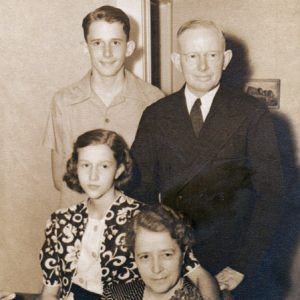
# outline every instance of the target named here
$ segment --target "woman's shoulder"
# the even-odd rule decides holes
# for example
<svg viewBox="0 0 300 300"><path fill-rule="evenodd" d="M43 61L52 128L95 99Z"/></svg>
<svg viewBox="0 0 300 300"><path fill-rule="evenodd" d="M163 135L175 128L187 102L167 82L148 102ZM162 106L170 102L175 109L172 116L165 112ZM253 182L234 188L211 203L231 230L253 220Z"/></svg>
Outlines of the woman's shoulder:
<svg viewBox="0 0 300 300"><path fill-rule="evenodd" d="M196 300L203 300L203 299L197 288L193 284L188 278L184 277L183 280L183 285L182 289L176 291L175 294L170 300L177 300L181 299Z"/></svg>
<svg viewBox="0 0 300 300"><path fill-rule="evenodd" d="M106 292L107 296L108 297L104 297L104 299L125 300L143 300L144 284L141 280L135 280L128 283L120 284L116 285L116 284L110 286Z"/></svg>

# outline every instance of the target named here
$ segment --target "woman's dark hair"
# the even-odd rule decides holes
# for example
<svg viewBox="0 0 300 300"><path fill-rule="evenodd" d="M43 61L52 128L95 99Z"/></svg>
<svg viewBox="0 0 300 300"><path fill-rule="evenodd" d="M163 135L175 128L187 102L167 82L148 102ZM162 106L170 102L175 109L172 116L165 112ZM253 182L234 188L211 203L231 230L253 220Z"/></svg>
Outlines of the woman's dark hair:
<svg viewBox="0 0 300 300"><path fill-rule="evenodd" d="M122 137L116 133L112 131L101 129L97 129L86 132L79 136L74 144L73 151L71 158L67 162L67 170L63 178L69 188L80 193L85 193L81 186L79 182L77 171L78 157L78 149L91 145L96 145L103 144L108 145L111 149L117 162L117 166L124 165L124 171L115 181L115 187L118 189L123 189L131 179L132 169L132 160L129 153L129 149L126 143Z"/></svg>
<svg viewBox="0 0 300 300"><path fill-rule="evenodd" d="M129 17L120 9L112 6L106 5L107 6L102 6L91 12L83 19L82 26L84 33L84 37L87 42L87 40L88 35L90 26L93 22L103 20L109 23L120 22L123 26L123 30L126 35L127 41L129 40L130 30L130 24Z"/></svg>
<svg viewBox="0 0 300 300"><path fill-rule="evenodd" d="M191 248L194 242L193 236L192 229L187 220L167 206L161 205L156 206L147 206L141 209L141 211L130 221L128 226L126 230L126 237L125 242L128 250L134 253L135 241L137 233L141 227L142 228L154 232L169 232L171 237L175 240L183 252L188 248Z"/></svg>

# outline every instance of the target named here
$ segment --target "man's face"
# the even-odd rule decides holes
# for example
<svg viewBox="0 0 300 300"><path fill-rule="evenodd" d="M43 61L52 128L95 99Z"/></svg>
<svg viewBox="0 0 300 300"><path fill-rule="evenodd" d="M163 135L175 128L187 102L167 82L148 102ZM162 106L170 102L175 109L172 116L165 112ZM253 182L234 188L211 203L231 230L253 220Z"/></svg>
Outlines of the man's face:
<svg viewBox="0 0 300 300"><path fill-rule="evenodd" d="M231 59L231 50L224 51L224 43L217 30L213 28L196 27L194 28L188 29L181 34L178 40L179 48L179 53L175 54L176 57L174 62L176 67L182 72L187 85L191 92L200 97L216 87L219 83L222 75L222 71L225 70Z"/></svg>
<svg viewBox="0 0 300 300"><path fill-rule="evenodd" d="M87 42L92 64L92 70L98 72L99 76L110 77L116 76L119 72L123 71L124 64L125 58L131 55L134 49L134 41L126 41L126 35L123 30L123 25L118 22L109 23L101 20L102 21L96 21L91 24L89 28L89 32L87 38Z"/></svg>

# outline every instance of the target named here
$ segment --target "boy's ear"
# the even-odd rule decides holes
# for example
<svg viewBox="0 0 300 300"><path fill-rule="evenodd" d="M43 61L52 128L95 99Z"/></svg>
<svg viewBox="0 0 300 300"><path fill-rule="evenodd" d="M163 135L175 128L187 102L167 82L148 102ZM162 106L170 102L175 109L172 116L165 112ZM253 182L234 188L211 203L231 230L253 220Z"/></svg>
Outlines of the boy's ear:
<svg viewBox="0 0 300 300"><path fill-rule="evenodd" d="M127 57L131 56L135 49L135 42L131 40L127 42L126 57Z"/></svg>
<svg viewBox="0 0 300 300"><path fill-rule="evenodd" d="M176 52L174 52L171 54L171 58L172 62L177 70L180 72L182 71L180 59L180 54Z"/></svg>
<svg viewBox="0 0 300 300"><path fill-rule="evenodd" d="M117 170L114 179L115 177L115 180L119 178L121 174L125 171L125 167L124 164L121 164L118 168Z"/></svg>

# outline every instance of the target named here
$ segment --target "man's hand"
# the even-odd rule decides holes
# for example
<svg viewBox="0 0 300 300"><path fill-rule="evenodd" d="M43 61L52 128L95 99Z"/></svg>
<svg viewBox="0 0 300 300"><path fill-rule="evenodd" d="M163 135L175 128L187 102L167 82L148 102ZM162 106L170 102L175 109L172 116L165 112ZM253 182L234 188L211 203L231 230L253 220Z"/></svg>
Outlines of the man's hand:
<svg viewBox="0 0 300 300"><path fill-rule="evenodd" d="M219 284L220 289L222 290L226 289L228 290L232 290L236 288L241 282L243 280L244 276L243 274L229 267L227 267L225 268L215 276Z"/></svg>

